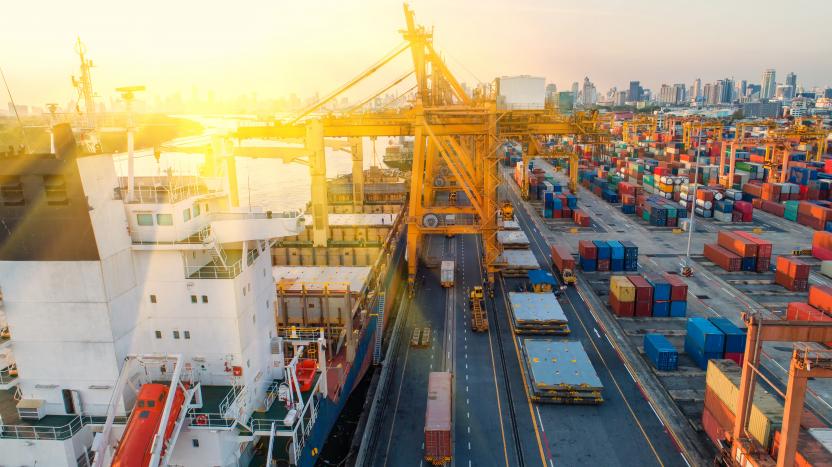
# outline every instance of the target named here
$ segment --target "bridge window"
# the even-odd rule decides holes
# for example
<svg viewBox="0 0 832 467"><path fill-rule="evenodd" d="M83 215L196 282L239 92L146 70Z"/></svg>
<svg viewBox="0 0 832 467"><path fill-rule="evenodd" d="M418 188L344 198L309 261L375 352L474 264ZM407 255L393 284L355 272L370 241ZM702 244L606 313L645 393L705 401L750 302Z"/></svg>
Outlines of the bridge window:
<svg viewBox="0 0 832 467"><path fill-rule="evenodd" d="M64 177L59 175L46 175L44 178L44 186L47 203L49 205L68 205L68 199L66 185Z"/></svg>
<svg viewBox="0 0 832 467"><path fill-rule="evenodd" d="M208 299L207 295L202 295L201 298L202 303L208 303Z"/></svg>
<svg viewBox="0 0 832 467"><path fill-rule="evenodd" d="M173 338L175 339L179 339L180 337L180 332L178 330L174 330L173 333Z"/></svg>
<svg viewBox="0 0 832 467"><path fill-rule="evenodd" d="M192 439L192 445L194 448L198 448L199 446L199 440L197 439Z"/></svg>
<svg viewBox="0 0 832 467"><path fill-rule="evenodd" d="M141 213L137 214L137 221L138 225L143 226L150 226L154 225L153 220L153 215L149 213Z"/></svg>
<svg viewBox="0 0 832 467"><path fill-rule="evenodd" d="M152 408L154 408L156 404L157 403L153 400L147 400L147 407Z"/></svg>
<svg viewBox="0 0 832 467"><path fill-rule="evenodd" d="M157 303L157 298L155 294L151 294L150 297L150 303Z"/></svg>
<svg viewBox="0 0 832 467"><path fill-rule="evenodd" d="M173 225L173 219L171 214L165 214L161 213L156 215L156 217L157 225L164 226L169 226Z"/></svg>
<svg viewBox="0 0 832 467"><path fill-rule="evenodd" d="M193 217L198 217L200 214L200 205L198 204L194 204L193 207Z"/></svg>
<svg viewBox="0 0 832 467"><path fill-rule="evenodd" d="M183 221L186 222L190 220L191 218L191 211L190 209L187 209L183 210Z"/></svg>
<svg viewBox="0 0 832 467"><path fill-rule="evenodd" d="M2 200L2 205L7 206L22 206L25 204L23 194L23 188L19 177L9 176L0 178L0 200Z"/></svg>
<svg viewBox="0 0 832 467"><path fill-rule="evenodd" d="M183 335L184 339L190 339L190 332L188 330L184 330L186 331L183 331Z"/></svg>
<svg viewBox="0 0 832 467"><path fill-rule="evenodd" d="M191 303L195 303L194 304L198 302L197 296L195 295L190 295Z"/></svg>
<svg viewBox="0 0 832 467"><path fill-rule="evenodd" d="M158 330L155 331L155 336L157 339L161 339L162 337L162 332Z"/></svg>

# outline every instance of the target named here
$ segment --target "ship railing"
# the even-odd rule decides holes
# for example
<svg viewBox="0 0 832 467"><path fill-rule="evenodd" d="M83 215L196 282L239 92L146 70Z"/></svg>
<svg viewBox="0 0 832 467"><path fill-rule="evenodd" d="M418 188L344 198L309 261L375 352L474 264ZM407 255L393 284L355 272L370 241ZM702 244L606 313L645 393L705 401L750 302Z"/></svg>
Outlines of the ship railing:
<svg viewBox="0 0 832 467"><path fill-rule="evenodd" d="M203 195L223 192L223 182L222 177L178 176L166 176L154 177L137 177L133 192L133 203L144 204L173 204L191 198ZM114 199L125 199L128 189L127 177L120 177L118 186L114 191Z"/></svg>
<svg viewBox="0 0 832 467"><path fill-rule="evenodd" d="M0 439L21 439L44 440L63 440L70 439L82 429L85 425L103 425L105 421L106 417L102 416L88 416L84 415L74 417L67 423L61 426L29 425L0 425ZM126 425L129 415L115 417L114 424Z"/></svg>
<svg viewBox="0 0 832 467"><path fill-rule="evenodd" d="M190 421L189 426L191 427L211 429L229 429L235 426L236 422L235 418L229 418L220 413L212 413L202 412L197 409L192 409L189 414Z"/></svg>
<svg viewBox="0 0 832 467"><path fill-rule="evenodd" d="M278 326L277 331L277 337L281 337L288 340L296 340L316 342L321 335L322 328L318 327L308 327L286 326Z"/></svg>
<svg viewBox="0 0 832 467"><path fill-rule="evenodd" d="M0 384L8 384L14 381L18 378L17 371L17 365L13 363L7 367L0 370Z"/></svg>
<svg viewBox="0 0 832 467"><path fill-rule="evenodd" d="M245 393L245 386L234 385L228 393L220 402L218 406L219 413L224 415L228 413L229 410L234 403L239 397Z"/></svg>
<svg viewBox="0 0 832 467"><path fill-rule="evenodd" d="M210 265L196 266L185 265L185 277L192 279L232 279L237 277L242 271L242 259L226 266L208 264Z"/></svg>

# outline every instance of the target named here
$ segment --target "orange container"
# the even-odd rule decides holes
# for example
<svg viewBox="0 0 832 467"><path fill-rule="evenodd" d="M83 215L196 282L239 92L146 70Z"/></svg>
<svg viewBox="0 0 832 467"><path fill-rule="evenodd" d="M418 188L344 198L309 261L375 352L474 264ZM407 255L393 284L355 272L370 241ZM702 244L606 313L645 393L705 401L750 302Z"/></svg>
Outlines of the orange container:
<svg viewBox="0 0 832 467"><path fill-rule="evenodd" d="M808 304L816 308L829 315L832 315L832 288L825 286L816 286L814 285L809 288Z"/></svg>
<svg viewBox="0 0 832 467"><path fill-rule="evenodd" d="M811 267L809 264L793 256L779 256L776 261L777 271L785 274L789 277L795 279L808 279L810 273Z"/></svg>
<svg viewBox="0 0 832 467"><path fill-rule="evenodd" d="M757 257L758 247L754 241L742 237L733 232L725 231L718 231L717 241L718 245L742 257Z"/></svg>

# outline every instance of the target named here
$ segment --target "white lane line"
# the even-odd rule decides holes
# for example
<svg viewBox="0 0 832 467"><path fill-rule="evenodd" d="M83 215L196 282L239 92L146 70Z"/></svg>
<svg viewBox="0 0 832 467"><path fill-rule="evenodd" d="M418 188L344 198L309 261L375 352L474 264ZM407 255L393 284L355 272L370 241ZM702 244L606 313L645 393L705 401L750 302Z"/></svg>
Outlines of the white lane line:
<svg viewBox="0 0 832 467"><path fill-rule="evenodd" d="M466 382L468 379L468 374L466 374L465 376Z"/></svg>
<svg viewBox="0 0 832 467"><path fill-rule="evenodd" d="M466 399L466 405L470 404L469 403L469 399L467 397Z"/></svg>
<svg viewBox="0 0 832 467"><path fill-rule="evenodd" d="M469 440L468 445L468 450L471 450L471 444Z"/></svg>
<svg viewBox="0 0 832 467"><path fill-rule="evenodd" d="M663 422L659 416L658 415L654 407L653 408L653 404L648 401L648 404L656 417L660 422L663 428L665 426Z"/></svg>
<svg viewBox="0 0 832 467"><path fill-rule="evenodd" d="M469 388L468 385L466 385L465 390L467 392L469 392Z"/></svg>
<svg viewBox="0 0 832 467"><path fill-rule="evenodd" d="M470 418L470 412L466 412L466 415L469 420Z"/></svg>
<svg viewBox="0 0 832 467"><path fill-rule="evenodd" d="M466 371L468 369L468 365L466 362L465 367Z"/></svg>
<svg viewBox="0 0 832 467"><path fill-rule="evenodd" d="M684 455L685 454L680 453L680 454L683 459L685 463L688 467L691 467L690 463L688 461Z"/></svg>
<svg viewBox="0 0 832 467"><path fill-rule="evenodd" d="M601 336L600 335L597 329L598 328L593 328L593 330L598 338L600 339Z"/></svg>
<svg viewBox="0 0 832 467"><path fill-rule="evenodd" d="M610 337L605 334L606 339L607 339L611 346L615 347L612 343L609 338Z"/></svg>
<svg viewBox="0 0 832 467"><path fill-rule="evenodd" d="M431 362L430 367L431 371L432 370L432 366L433 366Z"/></svg>
<svg viewBox="0 0 832 467"><path fill-rule="evenodd" d="M470 434L470 426L468 426L467 429L468 434Z"/></svg>

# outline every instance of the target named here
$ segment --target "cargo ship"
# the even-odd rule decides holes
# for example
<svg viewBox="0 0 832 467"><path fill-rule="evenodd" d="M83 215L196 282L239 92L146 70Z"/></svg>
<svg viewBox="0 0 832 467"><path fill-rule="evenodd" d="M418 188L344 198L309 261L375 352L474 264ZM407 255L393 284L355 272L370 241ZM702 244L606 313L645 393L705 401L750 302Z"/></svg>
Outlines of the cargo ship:
<svg viewBox="0 0 832 467"><path fill-rule="evenodd" d="M403 276L405 179L379 167L362 171L363 196L348 196L353 180L341 177L328 183L329 219L326 246L312 246L313 216L299 212L276 213L236 205L227 168L228 157L205 156L211 170L201 170L199 175L119 176L113 155L85 152L66 123L53 130L55 153L0 153L0 217L6 227L0 234L0 352L0 446L4 463L20 465L124 465L124 453L145 451L152 465L269 465L269 459L292 465L313 466L347 399L374 359L381 358L384 325L399 292ZM143 396L150 392L160 396L153 401Z"/></svg>
<svg viewBox="0 0 832 467"><path fill-rule="evenodd" d="M404 171L410 171L412 166L413 152L413 141L400 136L397 143L395 139L391 139L385 150L383 161L388 167L395 168Z"/></svg>

